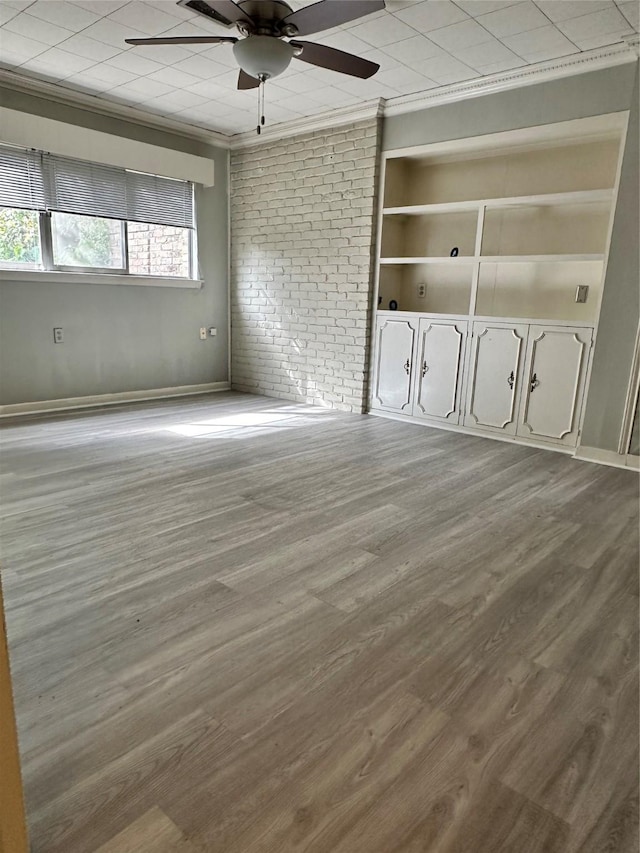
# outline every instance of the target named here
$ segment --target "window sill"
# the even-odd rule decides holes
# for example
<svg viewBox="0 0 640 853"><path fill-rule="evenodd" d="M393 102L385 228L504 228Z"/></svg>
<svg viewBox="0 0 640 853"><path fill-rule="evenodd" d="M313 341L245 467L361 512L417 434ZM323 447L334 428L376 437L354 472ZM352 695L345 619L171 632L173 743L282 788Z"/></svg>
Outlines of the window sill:
<svg viewBox="0 0 640 853"><path fill-rule="evenodd" d="M180 278L97 273L30 270L22 270L0 269L0 282L72 283L80 284L114 285L192 289L201 289L203 280L186 279Z"/></svg>

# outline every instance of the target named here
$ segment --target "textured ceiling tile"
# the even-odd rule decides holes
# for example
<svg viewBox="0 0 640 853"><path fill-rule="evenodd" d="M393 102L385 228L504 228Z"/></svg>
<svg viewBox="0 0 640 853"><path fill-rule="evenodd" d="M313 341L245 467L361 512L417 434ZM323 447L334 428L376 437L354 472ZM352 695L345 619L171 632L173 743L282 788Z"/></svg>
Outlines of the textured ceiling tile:
<svg viewBox="0 0 640 853"><path fill-rule="evenodd" d="M459 48L482 43L488 41L491 37L485 28L481 26L474 20L467 20L430 32L429 39L448 51L454 48Z"/></svg>
<svg viewBox="0 0 640 853"><path fill-rule="evenodd" d="M57 26L25 13L21 13L6 23L3 29L3 38L7 40L10 48L10 37L5 33L15 33L35 40L51 46L63 41L73 35L73 31Z"/></svg>
<svg viewBox="0 0 640 853"><path fill-rule="evenodd" d="M558 0L535 0L536 4L549 19L554 22L565 20L601 10L613 6L613 0L563 0L559 3Z"/></svg>
<svg viewBox="0 0 640 853"><path fill-rule="evenodd" d="M392 16L376 19L351 28L349 32L370 45L378 47L403 40L414 35L414 30L402 21Z"/></svg>
<svg viewBox="0 0 640 853"><path fill-rule="evenodd" d="M114 56L121 51L117 48L87 37L82 34L76 34L62 43L62 49L86 58L93 59L95 63L101 62Z"/></svg>
<svg viewBox="0 0 640 853"><path fill-rule="evenodd" d="M52 24L68 28L74 32L80 31L98 20L100 15L85 8L60 0L39 0L28 7L28 13Z"/></svg>
<svg viewBox="0 0 640 853"><path fill-rule="evenodd" d="M424 1L410 6L397 12L395 16L420 32L426 32L446 26L466 19L468 15L458 6L449 0L422 0Z"/></svg>
<svg viewBox="0 0 640 853"><path fill-rule="evenodd" d="M504 43L510 47L513 51L528 61L536 62L559 57L577 52L577 47L557 29L553 25L540 28L504 38Z"/></svg>
<svg viewBox="0 0 640 853"><path fill-rule="evenodd" d="M174 27L176 23L175 17L164 12L157 8L152 9L145 3L134 0L111 14L107 19L116 22L126 27L130 27L151 36L156 35Z"/></svg>
<svg viewBox="0 0 640 853"><path fill-rule="evenodd" d="M489 13L478 17L478 22L492 33L499 38L547 25L550 21L530 0L525 1L506 8L502 10Z"/></svg>
<svg viewBox="0 0 640 853"><path fill-rule="evenodd" d="M145 32L135 31L128 27L125 27L109 18L102 18L94 24L83 30L83 35L114 46L122 50L129 47L125 43L125 38L141 37L145 36Z"/></svg>
<svg viewBox="0 0 640 853"><path fill-rule="evenodd" d="M624 0L624 2L619 2L618 7L621 12L629 23L637 31L640 27L640 2L637 0Z"/></svg>
<svg viewBox="0 0 640 853"><path fill-rule="evenodd" d="M600 37L609 33L613 38L609 41L615 41L617 37L632 32L632 28L627 20L614 6L608 9L559 22L557 26L567 37L580 46L583 40L594 37Z"/></svg>

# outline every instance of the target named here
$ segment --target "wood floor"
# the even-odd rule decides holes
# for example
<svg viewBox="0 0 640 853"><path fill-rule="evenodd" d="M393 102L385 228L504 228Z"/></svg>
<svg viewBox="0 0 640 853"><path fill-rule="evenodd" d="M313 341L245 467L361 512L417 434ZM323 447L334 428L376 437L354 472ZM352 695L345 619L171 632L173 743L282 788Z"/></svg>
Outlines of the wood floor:
<svg viewBox="0 0 640 853"><path fill-rule="evenodd" d="M576 461L565 455L407 424L231 394L37 418L3 426L2 487L3 576L33 853L288 853L637 853L638 836L638 479L635 473Z"/></svg>

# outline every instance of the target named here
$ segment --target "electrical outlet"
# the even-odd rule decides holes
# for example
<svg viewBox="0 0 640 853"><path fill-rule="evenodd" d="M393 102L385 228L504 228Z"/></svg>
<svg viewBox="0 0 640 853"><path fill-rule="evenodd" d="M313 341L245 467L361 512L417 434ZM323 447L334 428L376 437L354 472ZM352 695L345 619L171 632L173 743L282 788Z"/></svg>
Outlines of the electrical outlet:
<svg viewBox="0 0 640 853"><path fill-rule="evenodd" d="M418 285L418 296L422 298L426 296L426 284L422 283Z"/></svg>
<svg viewBox="0 0 640 853"><path fill-rule="evenodd" d="M53 332L54 344L61 344L64 342L63 329L60 327L54 327Z"/></svg>
<svg viewBox="0 0 640 853"><path fill-rule="evenodd" d="M206 327L201 327L199 331L199 334L200 340L206 340L207 338L207 331Z"/></svg>
<svg viewBox="0 0 640 853"><path fill-rule="evenodd" d="M586 303L588 298L589 286L584 285L580 285L576 287L575 303Z"/></svg>

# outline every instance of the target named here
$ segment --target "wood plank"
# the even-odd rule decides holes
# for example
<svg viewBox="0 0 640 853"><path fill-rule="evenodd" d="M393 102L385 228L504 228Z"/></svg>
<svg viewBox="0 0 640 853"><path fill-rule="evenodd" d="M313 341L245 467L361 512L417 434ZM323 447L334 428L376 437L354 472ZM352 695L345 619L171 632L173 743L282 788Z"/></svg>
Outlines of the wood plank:
<svg viewBox="0 0 640 853"><path fill-rule="evenodd" d="M188 841L176 825L157 807L153 807L112 839L100 847L95 853L198 853L197 848Z"/></svg>

